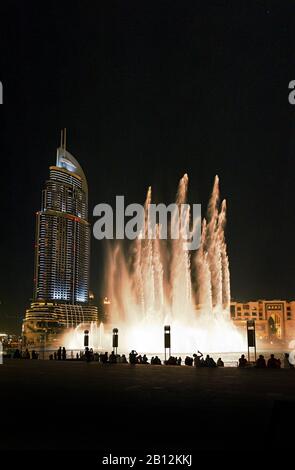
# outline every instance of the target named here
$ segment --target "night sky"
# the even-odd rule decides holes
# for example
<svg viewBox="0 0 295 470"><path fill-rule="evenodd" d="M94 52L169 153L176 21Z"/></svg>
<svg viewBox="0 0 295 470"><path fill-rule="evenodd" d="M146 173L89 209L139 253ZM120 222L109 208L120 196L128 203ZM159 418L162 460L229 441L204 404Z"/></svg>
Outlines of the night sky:
<svg viewBox="0 0 295 470"><path fill-rule="evenodd" d="M41 192L50 165L54 165L61 127L68 128L67 148L80 162L88 178L90 194L90 221L94 205L104 201L113 204L115 195L125 195L128 202L143 202L148 185L153 185L155 202L173 202L179 178L187 171L190 179L189 201L202 203L204 216L215 173L219 175L222 195L228 202L227 242L230 260L232 297L237 300L246 300L282 298L295 299L295 185L295 107L288 103L288 84L295 76L295 5L293 1L119 1L28 2L1 2L0 57L0 77L4 90L4 104L0 106L1 128L1 225L0 331L20 331L22 318L32 296L34 250L35 212L40 209ZM97 296L101 295L101 284L104 269L103 243L92 238L91 285Z"/></svg>

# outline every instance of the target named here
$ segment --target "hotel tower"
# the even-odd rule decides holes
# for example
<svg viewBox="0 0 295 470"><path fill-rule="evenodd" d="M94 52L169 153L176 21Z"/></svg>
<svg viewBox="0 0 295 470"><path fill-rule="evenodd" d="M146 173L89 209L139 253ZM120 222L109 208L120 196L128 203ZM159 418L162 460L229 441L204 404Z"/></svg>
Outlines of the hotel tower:
<svg viewBox="0 0 295 470"><path fill-rule="evenodd" d="M27 310L23 324L23 337L25 345L37 347L43 343L57 345L62 334L82 323L87 324L98 321L97 308L89 302L89 278L90 244L91 229L88 220L88 189L86 177L79 163L66 149L66 129L61 133L61 144L57 151L56 165L49 168L49 178L45 183L42 193L41 210L36 213L35 260L33 301Z"/></svg>

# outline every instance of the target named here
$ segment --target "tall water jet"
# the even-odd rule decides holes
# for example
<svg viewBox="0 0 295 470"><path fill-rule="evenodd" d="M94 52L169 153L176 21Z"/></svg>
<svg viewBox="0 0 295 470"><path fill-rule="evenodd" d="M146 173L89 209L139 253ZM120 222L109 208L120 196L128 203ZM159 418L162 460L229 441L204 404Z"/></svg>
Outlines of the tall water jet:
<svg viewBox="0 0 295 470"><path fill-rule="evenodd" d="M107 294L111 301L109 316L106 330L110 331L114 326L120 329L120 348L125 352L134 349L143 352L161 352L163 348L163 326L167 323L171 324L173 351L181 353L191 353L197 349L210 352L239 351L243 349L244 345L240 334L231 321L229 309L230 303L230 280L229 265L225 240L226 206L225 200L220 205L219 180L216 175L214 182L213 190L210 198L206 217L203 221L200 245L198 250L189 252L183 249L184 236L181 232L181 225L174 212L171 218L170 235L176 227L180 230L179 239L162 240L160 236L162 227L157 225L153 239L146 236L150 227L149 210L152 199L152 190L148 189L145 204L145 223L144 232L132 243L128 256L120 243L110 249L109 260L107 267ZM184 175L179 182L176 198L177 208L186 203L188 187L188 176ZM188 209L184 216L189 219L190 215Z"/></svg>
<svg viewBox="0 0 295 470"><path fill-rule="evenodd" d="M191 284L190 263L189 252L183 249L184 237L183 238L181 219L178 212L176 218L176 214L173 214L171 225L177 225L177 227L172 227L172 230L176 228L176 233L180 234L179 238L175 240L172 240L172 247L171 251L172 253L171 264L170 281L172 292L172 314L174 319L177 319L180 312L184 315L189 311L191 303ZM188 186L188 177L186 173L181 179L179 183L176 200L176 204L180 210L181 205L186 203ZM189 214L185 214L186 217L189 217Z"/></svg>
<svg viewBox="0 0 295 470"><path fill-rule="evenodd" d="M212 308L212 311L221 310L228 314L230 305L230 281L229 264L224 232L226 221L226 201L223 199L219 212L219 180L217 176L215 178L213 190L208 206L207 217L208 221L203 221L201 244L200 248L196 257L196 265L198 276L198 284L200 303L208 306L208 301Z"/></svg>
<svg viewBox="0 0 295 470"><path fill-rule="evenodd" d="M208 254L205 250L205 239L207 232L207 223L205 218L202 224L202 233L200 246L195 259L197 275L196 298L196 302L199 307L203 311L211 314L213 305L212 304L211 274L208 259Z"/></svg>
<svg viewBox="0 0 295 470"><path fill-rule="evenodd" d="M223 200L222 203L221 210L219 218L219 232L221 252L222 274L222 292L223 308L227 311L230 307L230 280L229 261L227 253L227 249L225 241L224 231L226 220L226 200Z"/></svg>

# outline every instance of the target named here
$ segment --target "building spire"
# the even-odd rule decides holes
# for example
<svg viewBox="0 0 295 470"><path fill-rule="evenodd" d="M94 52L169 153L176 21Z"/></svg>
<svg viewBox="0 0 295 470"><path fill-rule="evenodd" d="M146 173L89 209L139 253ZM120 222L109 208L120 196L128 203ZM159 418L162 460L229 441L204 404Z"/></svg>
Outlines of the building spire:
<svg viewBox="0 0 295 470"><path fill-rule="evenodd" d="M66 128L62 129L61 130L61 138L60 147L64 150L66 150Z"/></svg>

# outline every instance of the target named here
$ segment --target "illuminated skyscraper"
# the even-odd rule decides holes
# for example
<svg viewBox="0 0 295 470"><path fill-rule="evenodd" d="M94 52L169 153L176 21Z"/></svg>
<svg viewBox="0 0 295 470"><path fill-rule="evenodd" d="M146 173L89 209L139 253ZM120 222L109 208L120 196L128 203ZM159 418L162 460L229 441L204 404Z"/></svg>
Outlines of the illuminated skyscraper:
<svg viewBox="0 0 295 470"><path fill-rule="evenodd" d="M24 335L27 342L36 342L33 334L46 330L49 334L56 335L60 329L74 327L81 323L97 321L97 308L88 304L89 296L90 228L88 220L88 190L87 181L83 171L77 160L66 150L66 131L62 132L61 144L57 151L56 165L50 167L49 177L42 192L41 210L36 213L35 269L34 280L34 293L31 308L27 310L24 322Z"/></svg>
<svg viewBox="0 0 295 470"><path fill-rule="evenodd" d="M57 159L56 166L50 166L50 178L46 181L42 196L42 209L36 216L35 278L34 300L42 299L51 300L56 300L73 303L83 303L88 302L90 242L90 228L87 218L87 203L88 191L86 178L78 162L65 148L64 143L57 151Z"/></svg>

